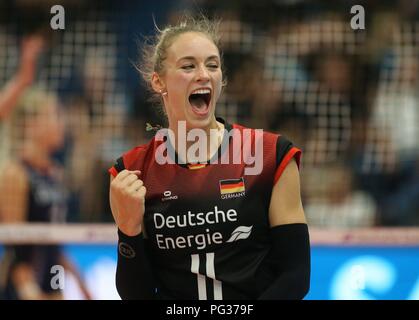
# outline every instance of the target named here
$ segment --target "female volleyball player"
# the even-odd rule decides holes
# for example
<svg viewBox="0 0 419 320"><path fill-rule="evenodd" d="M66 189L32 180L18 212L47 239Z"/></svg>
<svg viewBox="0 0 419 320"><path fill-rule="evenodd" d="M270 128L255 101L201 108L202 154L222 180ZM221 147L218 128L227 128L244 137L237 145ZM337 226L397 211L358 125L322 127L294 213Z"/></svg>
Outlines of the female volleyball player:
<svg viewBox="0 0 419 320"><path fill-rule="evenodd" d="M302 299L309 290L310 268L309 235L301 202L298 167L301 151L283 136L249 129L215 117L216 104L223 86L222 64L215 23L203 18L196 20L188 18L178 25L166 28L157 35L155 44L149 48L148 60L149 68L143 67L143 74L154 92L160 96L168 121L168 130L163 133L159 132L148 144L140 146L124 154L111 169L110 202L119 235L116 281L118 292L123 299Z"/></svg>
<svg viewBox="0 0 419 320"><path fill-rule="evenodd" d="M20 223L24 222L55 223L65 222L67 211L67 192L63 184L61 167L54 161L52 155L64 143L63 118L59 116L56 96L35 88L24 94L17 105L15 120L19 129L20 142L23 142L18 158L5 166L0 178L0 223ZM67 271L73 274L86 298L91 298L76 269L58 245L24 245L6 246L5 255L2 260L0 286L4 299L28 299L32 300L45 299L62 299L62 291L53 286L51 282L53 276L52 267L59 264Z"/></svg>

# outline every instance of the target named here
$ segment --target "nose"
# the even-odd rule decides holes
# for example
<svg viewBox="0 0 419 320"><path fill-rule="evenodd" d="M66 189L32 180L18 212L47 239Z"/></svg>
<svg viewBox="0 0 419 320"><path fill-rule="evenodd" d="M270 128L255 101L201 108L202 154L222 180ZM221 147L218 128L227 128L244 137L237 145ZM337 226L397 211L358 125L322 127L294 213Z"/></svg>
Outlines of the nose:
<svg viewBox="0 0 419 320"><path fill-rule="evenodd" d="M206 66L200 66L197 72L197 79L195 79L199 82L205 82L209 81L210 77L209 76L208 70L207 70Z"/></svg>

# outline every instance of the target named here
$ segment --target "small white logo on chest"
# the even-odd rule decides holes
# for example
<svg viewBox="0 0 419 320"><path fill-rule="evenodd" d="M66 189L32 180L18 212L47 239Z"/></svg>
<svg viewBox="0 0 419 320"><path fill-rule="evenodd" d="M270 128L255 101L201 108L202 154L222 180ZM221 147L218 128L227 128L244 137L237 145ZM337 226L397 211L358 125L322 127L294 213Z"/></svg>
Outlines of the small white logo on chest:
<svg viewBox="0 0 419 320"><path fill-rule="evenodd" d="M171 200L175 200L179 198L178 197L177 195L172 195L172 192L168 190L163 192L163 196L161 200L163 202Z"/></svg>

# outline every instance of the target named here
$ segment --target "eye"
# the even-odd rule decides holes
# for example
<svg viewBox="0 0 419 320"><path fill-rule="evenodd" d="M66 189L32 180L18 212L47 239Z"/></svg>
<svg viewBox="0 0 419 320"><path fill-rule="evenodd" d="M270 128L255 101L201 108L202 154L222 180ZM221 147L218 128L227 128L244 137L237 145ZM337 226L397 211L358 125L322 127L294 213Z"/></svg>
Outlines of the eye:
<svg viewBox="0 0 419 320"><path fill-rule="evenodd" d="M218 68L218 64L210 64L208 65L207 66L207 67L213 69L217 69Z"/></svg>
<svg viewBox="0 0 419 320"><path fill-rule="evenodd" d="M191 63L190 65L185 65L181 67L181 68L185 70L189 70L193 68L194 67Z"/></svg>

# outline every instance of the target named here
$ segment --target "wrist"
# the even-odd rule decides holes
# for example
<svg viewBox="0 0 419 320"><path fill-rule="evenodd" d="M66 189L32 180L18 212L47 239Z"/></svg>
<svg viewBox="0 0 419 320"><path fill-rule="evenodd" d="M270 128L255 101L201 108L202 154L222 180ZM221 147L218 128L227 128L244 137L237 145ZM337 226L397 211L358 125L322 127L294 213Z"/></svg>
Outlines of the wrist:
<svg viewBox="0 0 419 320"><path fill-rule="evenodd" d="M121 237L121 235L125 237L132 238L139 237L137 236L141 235L142 231L141 225L140 225L136 228L130 228L122 227L118 226L118 233Z"/></svg>

